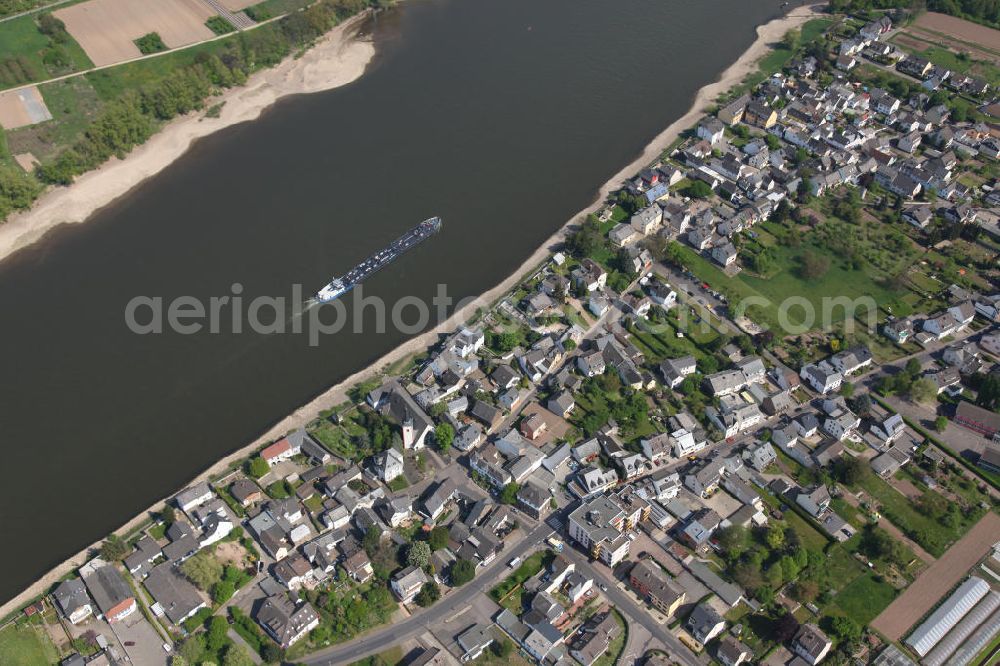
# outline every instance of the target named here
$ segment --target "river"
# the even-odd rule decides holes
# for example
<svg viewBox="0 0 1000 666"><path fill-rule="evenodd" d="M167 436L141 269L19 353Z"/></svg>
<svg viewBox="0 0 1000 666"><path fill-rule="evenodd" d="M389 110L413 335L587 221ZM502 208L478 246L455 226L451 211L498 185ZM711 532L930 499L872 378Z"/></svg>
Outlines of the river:
<svg viewBox="0 0 1000 666"><path fill-rule="evenodd" d="M604 181L635 157L652 137L685 112L698 88L717 77L753 41L755 26L779 15L779 0L407 0L372 26L379 54L363 78L339 90L284 99L254 122L232 127L200 141L175 164L82 224L62 227L0 264L0 431L6 472L0 487L0 526L6 547L0 554L0 598L7 600L51 567L179 487L228 452L241 447L298 405L392 349L406 334L343 331L311 346L306 335L245 333L136 335L125 326L125 305L136 296L224 296L239 282L246 300L259 295L290 296L293 283L312 291L421 220L435 214L444 218L444 231L365 282L365 293L393 301L406 294L428 299L442 283L456 299L481 293L500 282L567 219L587 204Z"/></svg>

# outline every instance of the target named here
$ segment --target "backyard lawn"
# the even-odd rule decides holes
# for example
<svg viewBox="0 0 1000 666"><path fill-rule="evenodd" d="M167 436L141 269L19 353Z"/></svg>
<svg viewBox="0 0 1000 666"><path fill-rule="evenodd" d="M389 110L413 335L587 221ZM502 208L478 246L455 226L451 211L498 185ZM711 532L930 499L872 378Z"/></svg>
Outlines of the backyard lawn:
<svg viewBox="0 0 1000 666"><path fill-rule="evenodd" d="M43 632L30 626L20 627L13 623L0 632L0 664L7 666L36 666L40 664L52 664L58 661L55 647Z"/></svg>
<svg viewBox="0 0 1000 666"><path fill-rule="evenodd" d="M865 572L845 587L836 595L832 604L827 608L827 612L835 612L839 610L842 614L852 618L862 625L866 625L892 602L898 592L893 586L882 580L873 573Z"/></svg>
<svg viewBox="0 0 1000 666"><path fill-rule="evenodd" d="M489 592L490 597L497 601L505 597L516 587L521 585L532 576L538 573L555 556L550 550L536 552L525 559L515 571Z"/></svg>
<svg viewBox="0 0 1000 666"><path fill-rule="evenodd" d="M332 423L328 420L324 419L316 426L308 432L325 447L334 453L351 460L356 455L357 451L344 427Z"/></svg>

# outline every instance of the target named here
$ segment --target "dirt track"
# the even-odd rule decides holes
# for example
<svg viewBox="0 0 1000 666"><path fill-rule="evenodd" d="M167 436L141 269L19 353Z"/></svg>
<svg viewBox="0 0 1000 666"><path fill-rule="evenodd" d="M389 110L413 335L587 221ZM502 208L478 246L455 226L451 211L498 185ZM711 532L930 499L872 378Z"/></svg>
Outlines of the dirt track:
<svg viewBox="0 0 1000 666"><path fill-rule="evenodd" d="M871 623L872 627L894 642L902 638L917 621L921 618L953 587L964 577L969 570L1000 538L1000 515L991 511L986 514L969 532L933 564Z"/></svg>
<svg viewBox="0 0 1000 666"><path fill-rule="evenodd" d="M214 13L202 0L92 0L58 10L53 14L65 23L67 30L97 66L112 64L142 55L133 42L138 38L153 32L157 32L168 47L174 48L213 37L214 33L204 24Z"/></svg>

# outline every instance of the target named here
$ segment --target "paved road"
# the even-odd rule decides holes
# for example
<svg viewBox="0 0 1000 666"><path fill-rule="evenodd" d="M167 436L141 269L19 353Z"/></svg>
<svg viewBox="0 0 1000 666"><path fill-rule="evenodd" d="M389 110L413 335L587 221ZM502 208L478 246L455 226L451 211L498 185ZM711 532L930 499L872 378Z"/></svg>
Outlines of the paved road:
<svg viewBox="0 0 1000 666"><path fill-rule="evenodd" d="M470 583L454 591L429 608L420 610L401 622L381 628L349 642L340 644L316 652L298 661L305 664L326 664L333 665L353 662L414 637L426 631L435 624L465 610L472 602L475 596L484 593L510 573L505 563L515 557L522 557L542 543L553 530L543 523L529 531L517 545L503 552L501 557L483 571Z"/></svg>

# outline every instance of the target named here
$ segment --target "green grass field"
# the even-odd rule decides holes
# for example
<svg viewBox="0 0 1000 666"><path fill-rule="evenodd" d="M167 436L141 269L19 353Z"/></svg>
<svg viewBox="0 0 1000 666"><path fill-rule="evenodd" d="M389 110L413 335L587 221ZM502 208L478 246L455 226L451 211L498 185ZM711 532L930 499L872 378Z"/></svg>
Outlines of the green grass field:
<svg viewBox="0 0 1000 666"><path fill-rule="evenodd" d="M852 618L862 625L867 624L891 603L897 594L896 589L891 585L876 578L874 574L867 572L858 577L844 588L837 594L830 610L840 610L845 615Z"/></svg>
<svg viewBox="0 0 1000 666"><path fill-rule="evenodd" d="M898 281L888 279L897 272L905 270L915 255L908 250L908 241L895 236L889 240L881 222L852 226L832 218L815 230L801 234L811 240L796 246L784 245L775 241L780 225L759 224L758 239L749 243L744 251L754 253L765 246L771 254L773 267L766 276L752 274L748 269L730 278L712 261L686 246L677 245L674 250L681 262L699 279L727 295L734 314L740 313L740 303L753 303L744 313L753 320L774 330L786 329L782 322L798 327L832 326L844 321L849 314L866 320L870 314L878 318L880 310L890 311L898 316L907 316L913 307L905 298L913 293ZM808 252L827 258L830 266L819 277L806 277L801 270L802 258ZM827 245L835 242L845 234L851 234L851 248L858 260L853 262L838 255ZM905 246L903 251L895 252L883 247L890 242ZM898 354L893 350L883 349L887 361ZM873 299L876 308L871 310L868 299ZM842 304L836 299L848 299Z"/></svg>
<svg viewBox="0 0 1000 666"><path fill-rule="evenodd" d="M51 60L47 63L42 54L50 47L50 39L39 31L34 15L28 15L0 23L0 61L10 58L17 58L29 65L32 75L30 81L37 81L90 68L93 64L79 45L66 34L66 41L57 47L65 54L66 64L60 64ZM12 87L20 84L12 81L6 81L0 76L0 88Z"/></svg>
<svg viewBox="0 0 1000 666"><path fill-rule="evenodd" d="M961 537L973 523L962 519L955 527L949 527L918 511L911 500L896 490L884 480L876 476L869 476L859 485L881 505L883 515L933 556L940 557L952 543ZM927 489L924 493L935 493Z"/></svg>
<svg viewBox="0 0 1000 666"><path fill-rule="evenodd" d="M95 72L88 73L86 77L102 99L106 101L113 100L129 90L136 90L149 83L160 80L176 70L195 63L200 54L221 52L231 40L239 39L239 34L233 36L193 46L189 48Z"/></svg>
<svg viewBox="0 0 1000 666"><path fill-rule="evenodd" d="M44 633L30 626L22 627L11 625L0 631L0 664L7 666L37 666L41 664L54 664L59 660L55 647Z"/></svg>
<svg viewBox="0 0 1000 666"><path fill-rule="evenodd" d="M313 2L313 0L265 0L265 1L247 8L247 13L256 20L260 21L304 8Z"/></svg>

